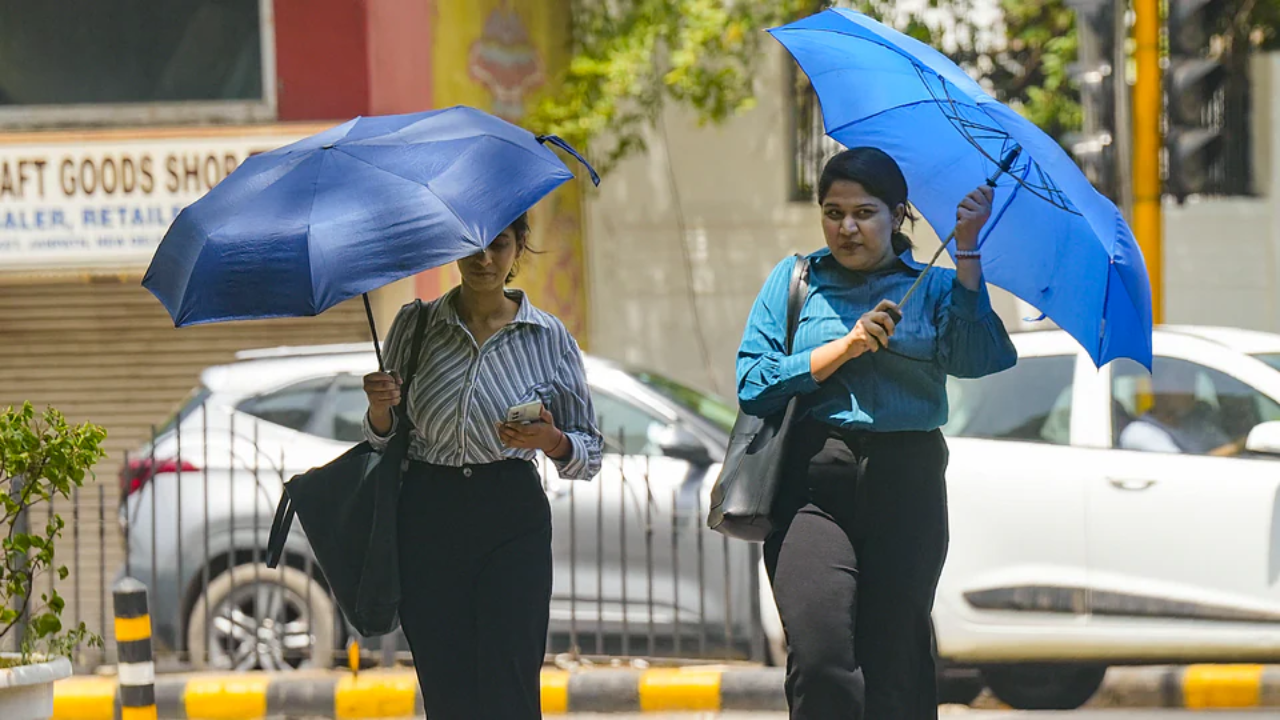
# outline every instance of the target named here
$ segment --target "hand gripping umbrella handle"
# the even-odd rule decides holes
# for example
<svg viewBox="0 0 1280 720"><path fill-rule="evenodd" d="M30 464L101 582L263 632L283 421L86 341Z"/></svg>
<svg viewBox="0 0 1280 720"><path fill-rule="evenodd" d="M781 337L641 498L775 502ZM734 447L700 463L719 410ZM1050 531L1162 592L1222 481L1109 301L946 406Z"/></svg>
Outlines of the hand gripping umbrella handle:
<svg viewBox="0 0 1280 720"><path fill-rule="evenodd" d="M942 243L929 262L903 297L897 306L902 307L917 289L927 274L934 266L941 255L954 238L955 232L954 228ZM995 189L997 180L1004 174L1009 173L1021 151L1020 146L1015 145L1006 153L1000 165L988 179L985 184ZM901 315L890 310L890 314L894 319L895 323L901 321Z"/></svg>

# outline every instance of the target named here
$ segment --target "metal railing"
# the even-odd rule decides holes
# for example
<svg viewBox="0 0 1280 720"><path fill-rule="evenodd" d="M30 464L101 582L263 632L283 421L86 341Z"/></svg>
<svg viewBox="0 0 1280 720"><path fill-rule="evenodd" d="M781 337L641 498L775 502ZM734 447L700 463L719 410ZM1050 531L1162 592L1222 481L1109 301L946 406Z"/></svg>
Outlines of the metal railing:
<svg viewBox="0 0 1280 720"><path fill-rule="evenodd" d="M85 650L77 660L83 668L116 661L108 628L109 587L120 574L137 578L149 588L157 665L162 669L286 669L345 664L354 639L366 664L411 660L401 633L378 639L357 639L346 626L297 526L278 569L264 566L266 542L283 483L306 467L290 468L289 452L266 440L265 424L201 405L190 418L152 440L145 457L125 457L117 508L101 483L78 494L69 507L50 508L71 518L58 550L71 574L58 587L68 599L68 620L86 622L109 641L104 652ZM562 481L543 463L544 484L553 512L554 586L547 657L561 665L612 662L764 661L769 650L761 619L759 546L730 541L705 527L710 470L634 451L635 439L619 433L607 440L603 470L591 483ZM307 461L307 467L328 461L320 457Z"/></svg>

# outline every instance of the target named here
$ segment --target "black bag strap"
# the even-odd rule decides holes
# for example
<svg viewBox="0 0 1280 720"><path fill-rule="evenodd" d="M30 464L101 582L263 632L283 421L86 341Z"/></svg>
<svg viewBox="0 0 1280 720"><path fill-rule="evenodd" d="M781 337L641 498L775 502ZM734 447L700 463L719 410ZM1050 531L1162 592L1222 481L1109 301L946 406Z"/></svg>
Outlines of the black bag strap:
<svg viewBox="0 0 1280 720"><path fill-rule="evenodd" d="M265 561L268 568L276 568L283 555L284 546L296 514L292 504L286 484L282 492L272 524L266 551ZM396 407L400 420L406 429L414 427L406 411L408 389L416 373L426 325L426 315L421 300L417 300L417 319L414 330L412 351L408 359L402 390L402 398L407 398Z"/></svg>
<svg viewBox="0 0 1280 720"><path fill-rule="evenodd" d="M425 331L427 313L424 309L421 299L416 301L417 313L412 346L406 365L401 392L402 402L395 408L401 424L408 423L405 427L411 429L413 425L407 410L409 389L417 370Z"/></svg>
<svg viewBox="0 0 1280 720"><path fill-rule="evenodd" d="M289 533L295 514L287 489L282 492L271 529L266 552L265 562L268 568L276 568L283 554L284 545Z"/></svg>
<svg viewBox="0 0 1280 720"><path fill-rule="evenodd" d="M794 338L798 325L800 313L807 294L808 286L809 263L806 257L796 254L789 288L787 320L786 354L791 355L793 348Z"/></svg>

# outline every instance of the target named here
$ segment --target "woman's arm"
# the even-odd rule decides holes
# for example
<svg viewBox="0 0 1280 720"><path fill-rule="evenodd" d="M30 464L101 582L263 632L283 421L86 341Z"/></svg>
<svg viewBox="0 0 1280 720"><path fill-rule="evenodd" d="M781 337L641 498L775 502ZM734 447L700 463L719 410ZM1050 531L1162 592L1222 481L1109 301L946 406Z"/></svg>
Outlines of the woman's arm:
<svg viewBox="0 0 1280 720"><path fill-rule="evenodd" d="M762 417L782 409L792 396L815 391L819 383L812 373L811 351L800 351L790 355L786 353L787 311L791 277L795 262L807 260L786 259L777 265L766 280L757 297L750 312L738 353L736 368L739 403L745 412Z"/></svg>
<svg viewBox="0 0 1280 720"><path fill-rule="evenodd" d="M370 406L363 419L363 433L366 440L377 450L384 450L397 427L393 408L404 401L400 393L402 379L395 373L404 365L408 351L403 340L408 328L415 327L417 303L411 303L401 308L388 331L383 346L383 354L386 372L370 373L364 377L364 387Z"/></svg>
<svg viewBox="0 0 1280 720"><path fill-rule="evenodd" d="M937 322L940 340L939 357L943 368L948 374L964 378L981 377L1011 368L1017 363L1017 352L1001 319L991 307L988 291L982 282L980 269L978 269L978 290L970 290L958 276L942 280L946 285L939 296Z"/></svg>

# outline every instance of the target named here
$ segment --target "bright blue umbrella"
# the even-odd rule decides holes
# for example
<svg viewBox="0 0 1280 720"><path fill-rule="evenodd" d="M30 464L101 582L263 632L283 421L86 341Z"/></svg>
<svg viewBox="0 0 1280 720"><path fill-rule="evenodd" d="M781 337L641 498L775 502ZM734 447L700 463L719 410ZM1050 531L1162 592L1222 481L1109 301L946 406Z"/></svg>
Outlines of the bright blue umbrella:
<svg viewBox="0 0 1280 720"><path fill-rule="evenodd" d="M1027 120L990 96L960 68L934 49L852 10L827 10L769 32L786 47L810 79L821 102L827 134L847 147L876 146L895 158L906 175L913 203L933 227L943 231L954 226L956 205L970 190L996 177L992 218L979 238L985 278L1036 307L1080 342L1097 365L1125 356L1151 367L1152 319L1150 285L1139 247L1116 205L1095 190L1061 146Z"/></svg>
<svg viewBox="0 0 1280 720"><path fill-rule="evenodd" d="M142 282L164 305L177 326L246 319L310 316L392 282L479 252L513 221L574 175L545 143L561 147L586 165L586 161L558 137L536 135L481 111L461 106L416 114L360 118L279 149L251 157L203 197L182 211L162 240ZM594 183L600 183L597 174L587 165Z"/></svg>

